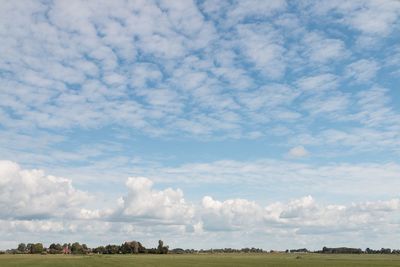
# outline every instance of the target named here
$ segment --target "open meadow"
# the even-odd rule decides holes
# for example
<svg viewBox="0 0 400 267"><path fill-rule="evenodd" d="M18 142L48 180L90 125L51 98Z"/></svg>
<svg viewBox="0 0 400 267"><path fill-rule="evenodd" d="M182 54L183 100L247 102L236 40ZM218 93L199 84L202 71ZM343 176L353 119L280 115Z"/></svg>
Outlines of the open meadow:
<svg viewBox="0 0 400 267"><path fill-rule="evenodd" d="M305 255L287 254L234 254L184 255L174 255L93 255L87 256L43 255L0 255L0 267L22 267L26 266L33 267L37 266L43 267L47 266L56 267L75 267L86 266L90 267L115 266L126 266L155 267L159 266L172 267L188 266L193 267L220 266L257 267L261 266L282 267L298 266L317 267L361 267L376 266L383 267L400 266L400 255L327 255L309 254Z"/></svg>

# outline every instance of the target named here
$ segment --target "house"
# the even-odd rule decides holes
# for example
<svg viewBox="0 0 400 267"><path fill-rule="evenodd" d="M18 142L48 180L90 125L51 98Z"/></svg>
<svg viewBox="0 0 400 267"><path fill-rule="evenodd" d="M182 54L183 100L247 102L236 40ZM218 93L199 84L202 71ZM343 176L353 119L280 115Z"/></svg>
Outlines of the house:
<svg viewBox="0 0 400 267"><path fill-rule="evenodd" d="M71 254L71 250L68 245L67 245L63 247L62 253L65 254Z"/></svg>

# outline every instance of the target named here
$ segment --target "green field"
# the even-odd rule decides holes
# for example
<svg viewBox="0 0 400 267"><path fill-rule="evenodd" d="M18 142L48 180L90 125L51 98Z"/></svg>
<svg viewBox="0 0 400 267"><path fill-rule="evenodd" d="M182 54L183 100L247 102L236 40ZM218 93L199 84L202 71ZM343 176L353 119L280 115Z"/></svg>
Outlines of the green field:
<svg viewBox="0 0 400 267"><path fill-rule="evenodd" d="M400 255L314 255L311 254L298 256L293 254L236 254L230 255L222 254L216 255L211 255L109 255L75 256L53 255L0 255L0 267L6 267L27 266L31 267L40 266L64 267L71 266L71 267L88 266L98 267L105 266L136 266L145 267L162 266L173 267L188 266L192 267L215 266L265 266L278 267L283 266L332 267L341 267L374 266L386 267L387 266L400 266Z"/></svg>

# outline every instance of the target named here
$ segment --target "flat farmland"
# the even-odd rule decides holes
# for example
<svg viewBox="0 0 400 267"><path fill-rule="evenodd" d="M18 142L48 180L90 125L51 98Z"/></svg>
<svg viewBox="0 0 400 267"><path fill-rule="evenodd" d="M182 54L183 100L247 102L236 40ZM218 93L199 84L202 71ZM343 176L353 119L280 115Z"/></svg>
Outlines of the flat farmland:
<svg viewBox="0 0 400 267"><path fill-rule="evenodd" d="M295 266L320 267L360 267L377 266L381 267L400 266L400 255L333 255L303 254L299 255L295 254L202 254L198 255L96 255L82 256L60 255L0 255L0 267L22 267L26 266L33 267L39 266L64 267L70 267L91 266L95 267L108 266L125 266L156 267L160 266L173 267L188 266L192 267L223 266L231 266L256 267L260 266L283 267Z"/></svg>

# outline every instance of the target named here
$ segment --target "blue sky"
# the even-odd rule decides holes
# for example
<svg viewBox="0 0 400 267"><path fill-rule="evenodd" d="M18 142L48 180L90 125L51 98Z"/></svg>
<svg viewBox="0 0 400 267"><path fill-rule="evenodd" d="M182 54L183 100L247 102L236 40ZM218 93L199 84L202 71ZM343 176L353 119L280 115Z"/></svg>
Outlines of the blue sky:
<svg viewBox="0 0 400 267"><path fill-rule="evenodd" d="M400 1L135 1L4 1L0 5L0 247L7 248L21 242L42 241L46 243L80 241L93 246L104 243L119 243L126 239L141 240L150 247L160 238L172 246L200 248L257 246L266 249L282 249L300 247L319 248L323 246L395 247L399 238L400 184L400 70ZM239 236L243 243L235 242Z"/></svg>

